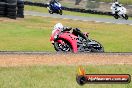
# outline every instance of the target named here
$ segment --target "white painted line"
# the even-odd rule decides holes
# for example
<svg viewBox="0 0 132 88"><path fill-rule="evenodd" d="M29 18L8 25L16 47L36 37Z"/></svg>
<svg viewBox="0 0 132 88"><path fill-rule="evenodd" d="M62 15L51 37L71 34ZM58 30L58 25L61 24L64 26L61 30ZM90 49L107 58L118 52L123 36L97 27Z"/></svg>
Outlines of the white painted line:
<svg viewBox="0 0 132 88"><path fill-rule="evenodd" d="M110 22L104 22L107 23L112 23Z"/></svg>
<svg viewBox="0 0 132 88"><path fill-rule="evenodd" d="M102 21L96 21L94 22L100 23Z"/></svg>
<svg viewBox="0 0 132 88"><path fill-rule="evenodd" d="M122 23L116 23L119 24L124 24Z"/></svg>
<svg viewBox="0 0 132 88"><path fill-rule="evenodd" d="M69 19L67 18L62 18L65 19Z"/></svg>
<svg viewBox="0 0 132 88"><path fill-rule="evenodd" d="M89 20L82 20L86 22L87 21Z"/></svg>
<svg viewBox="0 0 132 88"><path fill-rule="evenodd" d="M78 21L80 19L74 19L72 20Z"/></svg>

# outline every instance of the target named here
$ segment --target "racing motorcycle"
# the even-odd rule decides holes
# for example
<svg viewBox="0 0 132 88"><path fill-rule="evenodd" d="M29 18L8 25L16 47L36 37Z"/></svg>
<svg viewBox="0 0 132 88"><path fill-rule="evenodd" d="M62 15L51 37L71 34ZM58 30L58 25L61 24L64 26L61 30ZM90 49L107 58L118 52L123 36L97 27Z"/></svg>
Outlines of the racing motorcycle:
<svg viewBox="0 0 132 88"><path fill-rule="evenodd" d="M53 29L50 39L50 40L54 47L56 51L63 52L75 52L73 53L82 52L104 52L104 49L102 45L98 42L97 41L88 39L88 35L89 37L88 33L82 33L78 28L74 29L73 30L71 33L72 28L65 28L65 31L64 29L60 30L60 28L56 23L56 27L54 27L54 31Z"/></svg>
<svg viewBox="0 0 132 88"><path fill-rule="evenodd" d="M47 7L50 14L56 13L62 15L63 13L61 4L59 2L55 2L57 3L51 4L47 3L48 6Z"/></svg>
<svg viewBox="0 0 132 88"><path fill-rule="evenodd" d="M115 19L122 18L128 20L128 15L126 13L127 11L125 7L121 6L117 7L116 9L114 8L111 9L115 9L115 14L113 14L113 15Z"/></svg>

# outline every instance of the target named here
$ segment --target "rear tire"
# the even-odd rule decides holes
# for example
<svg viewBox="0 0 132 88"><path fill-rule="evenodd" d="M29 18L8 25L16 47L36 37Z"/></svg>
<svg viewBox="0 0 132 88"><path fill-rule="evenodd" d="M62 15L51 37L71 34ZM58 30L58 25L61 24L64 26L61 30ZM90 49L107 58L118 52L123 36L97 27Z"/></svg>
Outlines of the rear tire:
<svg viewBox="0 0 132 88"><path fill-rule="evenodd" d="M0 2L0 17L1 17L5 16L5 11L6 3L4 2Z"/></svg>
<svg viewBox="0 0 132 88"><path fill-rule="evenodd" d="M63 13L62 9L61 11L60 9L59 14L62 15Z"/></svg>
<svg viewBox="0 0 132 88"><path fill-rule="evenodd" d="M69 42L65 40L61 40L65 43L63 45L60 43L56 41L54 43L54 47L57 52L72 52L72 50L71 46Z"/></svg>
<svg viewBox="0 0 132 88"><path fill-rule="evenodd" d="M126 13L124 19L127 20L128 20L128 15Z"/></svg>
<svg viewBox="0 0 132 88"><path fill-rule="evenodd" d="M53 13L50 9L49 12L50 14L54 14Z"/></svg>
<svg viewBox="0 0 132 88"><path fill-rule="evenodd" d="M5 13L4 11L0 11L0 17L2 17L6 14Z"/></svg>
<svg viewBox="0 0 132 88"><path fill-rule="evenodd" d="M115 19L118 19L120 17L116 14L113 15Z"/></svg>
<svg viewBox="0 0 132 88"><path fill-rule="evenodd" d="M17 0L5 0L6 2L12 4L17 2Z"/></svg>

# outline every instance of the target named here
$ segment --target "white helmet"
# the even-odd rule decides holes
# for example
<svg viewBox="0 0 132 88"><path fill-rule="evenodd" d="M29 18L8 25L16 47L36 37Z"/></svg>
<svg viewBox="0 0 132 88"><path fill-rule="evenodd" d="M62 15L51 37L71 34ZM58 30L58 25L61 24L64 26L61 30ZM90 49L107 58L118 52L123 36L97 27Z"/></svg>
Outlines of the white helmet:
<svg viewBox="0 0 132 88"><path fill-rule="evenodd" d="M119 4L119 2L115 2L115 4Z"/></svg>
<svg viewBox="0 0 132 88"><path fill-rule="evenodd" d="M59 30L63 30L63 25L61 23L57 23L54 27L54 30L59 29Z"/></svg>

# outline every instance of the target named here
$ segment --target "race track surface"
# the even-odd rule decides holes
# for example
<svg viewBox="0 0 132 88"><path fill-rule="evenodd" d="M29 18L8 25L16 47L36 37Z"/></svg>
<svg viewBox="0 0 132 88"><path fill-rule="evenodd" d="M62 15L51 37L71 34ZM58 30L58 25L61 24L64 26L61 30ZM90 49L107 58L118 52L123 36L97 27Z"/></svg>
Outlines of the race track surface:
<svg viewBox="0 0 132 88"><path fill-rule="evenodd" d="M7 51L9 52L0 52L0 67L8 67L25 66L29 66L40 65L57 66L59 65L64 66L70 66L87 65L132 65L132 53L75 53L77 54L71 53L64 53L42 52L11 52Z"/></svg>
<svg viewBox="0 0 132 88"><path fill-rule="evenodd" d="M74 16L69 15L65 15L51 14L38 12L30 11L25 11L25 15L39 16L46 17L58 18L67 19L77 20L86 21L93 21L97 22L110 23L119 24L123 24L132 25L132 20L117 19L112 18L114 19L110 18L104 18L90 17Z"/></svg>

